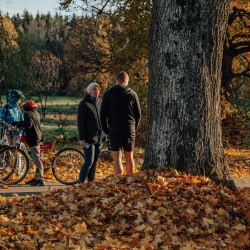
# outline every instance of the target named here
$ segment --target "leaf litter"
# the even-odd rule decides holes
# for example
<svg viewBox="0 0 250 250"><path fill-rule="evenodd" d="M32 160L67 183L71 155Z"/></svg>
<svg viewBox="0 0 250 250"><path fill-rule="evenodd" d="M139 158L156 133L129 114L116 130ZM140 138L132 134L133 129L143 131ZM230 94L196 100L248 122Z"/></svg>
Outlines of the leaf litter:
<svg viewBox="0 0 250 250"><path fill-rule="evenodd" d="M159 169L140 172L139 166L141 166L143 159L143 151L136 152L136 174L132 176L113 177L112 158L107 154L101 155L98 165L96 178L95 182L47 192L39 196L32 196L22 197L14 196L10 198L0 197L0 249L96 249L100 250L109 249L132 249L136 250L169 249L187 250L198 249L249 249L250 243L250 189L246 188L237 193L215 184L205 177L196 177L173 170L170 171ZM227 150L230 170L232 176L249 176L249 159L250 151ZM235 162L240 164L240 168L235 166ZM50 177L48 172L46 178Z"/></svg>
<svg viewBox="0 0 250 250"><path fill-rule="evenodd" d="M138 173L132 176L123 176L119 177L111 176L94 182L48 192L39 196L0 198L0 249L7 249L136 249L143 249L147 250L156 249L180 249L184 250L199 249L249 249L250 210L249 189L239 194L221 186L215 184L205 177L196 177L183 173L179 173L175 170L170 171L158 169Z"/></svg>

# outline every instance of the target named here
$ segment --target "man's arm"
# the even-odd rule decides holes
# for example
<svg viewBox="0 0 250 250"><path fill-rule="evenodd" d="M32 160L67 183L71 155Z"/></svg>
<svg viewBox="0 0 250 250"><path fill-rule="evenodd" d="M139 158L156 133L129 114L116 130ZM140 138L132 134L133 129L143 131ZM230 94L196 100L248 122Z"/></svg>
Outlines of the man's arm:
<svg viewBox="0 0 250 250"><path fill-rule="evenodd" d="M85 135L86 129L86 106L84 102L81 102L79 105L78 109L77 120L78 128L79 140L81 141L85 141L85 139L86 133Z"/></svg>
<svg viewBox="0 0 250 250"><path fill-rule="evenodd" d="M105 134L109 134L108 123L108 96L107 92L106 92L103 97L101 105L100 117L101 123L102 128Z"/></svg>
<svg viewBox="0 0 250 250"><path fill-rule="evenodd" d="M135 100L133 108L133 111L136 124L135 125L135 129L137 129L139 125L141 117L141 110L139 100L137 95L135 92Z"/></svg>
<svg viewBox="0 0 250 250"><path fill-rule="evenodd" d="M24 119L23 121L13 122L10 124L15 125L19 128L31 128L33 124L33 120L32 120L31 116L26 113L24 115Z"/></svg>

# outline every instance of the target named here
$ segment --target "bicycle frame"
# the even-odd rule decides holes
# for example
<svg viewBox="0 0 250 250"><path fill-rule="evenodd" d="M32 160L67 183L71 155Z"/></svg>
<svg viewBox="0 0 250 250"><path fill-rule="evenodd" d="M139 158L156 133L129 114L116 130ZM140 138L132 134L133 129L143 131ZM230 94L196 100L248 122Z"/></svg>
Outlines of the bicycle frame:
<svg viewBox="0 0 250 250"><path fill-rule="evenodd" d="M40 154L41 160L45 168L54 168L54 166L52 166L52 161L54 158L58 158L56 155L55 147L56 145L57 139L60 139L64 136L53 135L55 134L50 134L48 135L54 137L54 139L52 142L45 144L41 144L40 147ZM26 137L24 136L22 136L20 140L26 144L27 144ZM27 153L28 158L32 163L33 161L33 160L29 153L28 155ZM60 160L64 161L61 159L60 159ZM64 163L66 163L65 161ZM44 157L45 156L47 157Z"/></svg>

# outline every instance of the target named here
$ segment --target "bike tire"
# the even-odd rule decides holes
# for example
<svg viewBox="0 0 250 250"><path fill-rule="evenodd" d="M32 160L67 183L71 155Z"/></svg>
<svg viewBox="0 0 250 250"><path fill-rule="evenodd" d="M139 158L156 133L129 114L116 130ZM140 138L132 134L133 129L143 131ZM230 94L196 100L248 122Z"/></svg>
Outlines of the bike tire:
<svg viewBox="0 0 250 250"><path fill-rule="evenodd" d="M79 175L82 164L83 166L84 158L84 154L79 150L75 148L64 148L56 153L56 154L52 161L52 172L55 178L61 183L67 185L73 185L77 183L79 179Z"/></svg>
<svg viewBox="0 0 250 250"><path fill-rule="evenodd" d="M23 150L19 149L17 149L17 155L14 159L14 163L11 164L9 161L12 159L11 156L14 152L16 149L15 147L10 147L10 146L4 148L0 150L0 183L10 185L18 184L20 182L25 178L28 172L29 168L29 162L28 158L26 154ZM17 165L20 163L19 167Z"/></svg>

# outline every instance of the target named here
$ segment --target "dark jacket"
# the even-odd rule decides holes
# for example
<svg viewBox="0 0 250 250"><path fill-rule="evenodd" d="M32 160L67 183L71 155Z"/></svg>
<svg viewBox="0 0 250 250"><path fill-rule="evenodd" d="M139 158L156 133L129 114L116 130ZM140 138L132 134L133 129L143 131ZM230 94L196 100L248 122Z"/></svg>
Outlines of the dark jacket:
<svg viewBox="0 0 250 250"><path fill-rule="evenodd" d="M141 114L140 106L138 97L135 91L127 87L123 87L120 85L116 85L105 92L102 102L101 111L101 121L102 127L105 133L110 134L115 134L126 133L130 134L135 132L139 125Z"/></svg>
<svg viewBox="0 0 250 250"><path fill-rule="evenodd" d="M20 122L14 122L11 124L16 125L18 126L16 127L20 127L24 128L27 141L28 145L31 147L37 146L41 143L42 139L42 134L40 124L40 116L36 109L29 108L31 109L27 109L24 113L24 121Z"/></svg>
<svg viewBox="0 0 250 250"><path fill-rule="evenodd" d="M92 98L88 93L80 103L78 109L78 113L77 118L78 124L79 140L85 140L86 143L93 144L102 144L106 141L106 137L102 130L100 119L100 111L101 103L100 99L96 100Z"/></svg>

